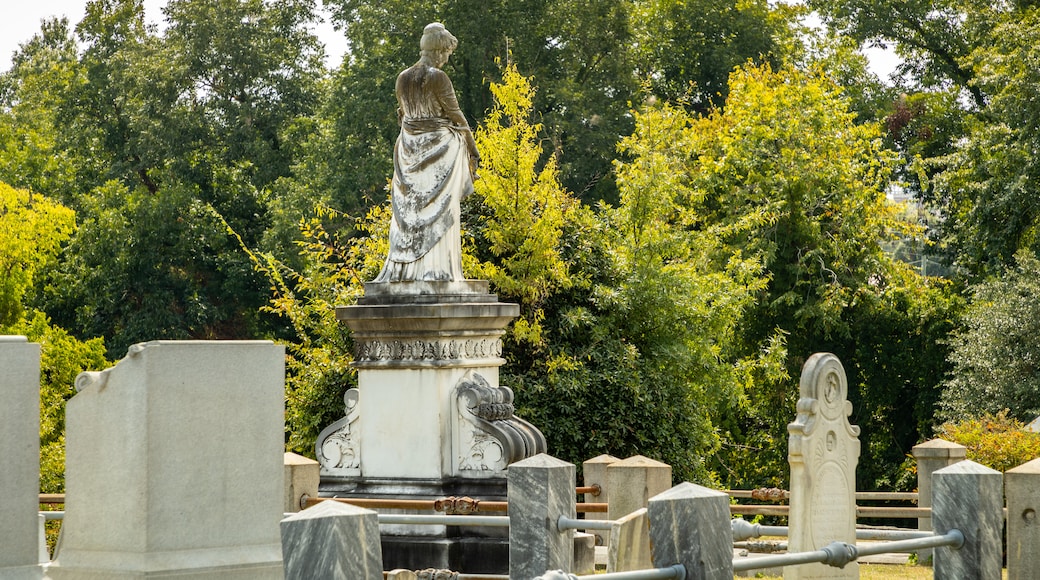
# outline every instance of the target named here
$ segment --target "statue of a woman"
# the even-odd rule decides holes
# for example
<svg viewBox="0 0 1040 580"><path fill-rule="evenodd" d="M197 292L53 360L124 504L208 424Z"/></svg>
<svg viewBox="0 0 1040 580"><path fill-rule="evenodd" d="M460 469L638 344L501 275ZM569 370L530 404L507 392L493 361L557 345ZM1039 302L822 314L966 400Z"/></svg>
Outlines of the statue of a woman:
<svg viewBox="0 0 1040 580"><path fill-rule="evenodd" d="M452 83L441 69L457 45L457 39L438 22L425 27L420 43L420 60L399 74L396 84L396 94L399 104L398 114L401 130L395 146L392 191L393 216L389 235L390 249L385 265L374 282L428 281L461 281L460 199L473 192L473 176L479 157L473 135L459 107Z"/></svg>

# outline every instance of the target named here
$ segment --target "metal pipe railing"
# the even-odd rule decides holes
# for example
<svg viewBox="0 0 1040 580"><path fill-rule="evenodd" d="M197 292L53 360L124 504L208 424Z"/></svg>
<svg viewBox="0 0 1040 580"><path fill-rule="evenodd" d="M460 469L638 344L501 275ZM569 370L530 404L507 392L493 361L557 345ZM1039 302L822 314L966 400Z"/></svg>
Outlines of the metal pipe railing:
<svg viewBox="0 0 1040 580"><path fill-rule="evenodd" d="M443 498L436 500L412 500L369 498L343 498L333 497L313 498L307 497L301 503L303 508L310 507L324 501L334 501L371 509L399 509L443 511L445 505L452 505L456 510L459 502L459 498ZM508 502L500 501L485 501L471 500L472 504L462 509L459 513L508 512ZM576 509L577 513L608 513L608 503L576 503Z"/></svg>
<svg viewBox="0 0 1040 580"><path fill-rule="evenodd" d="M960 549L964 542L964 535L958 530L951 530L945 534L906 540L863 545L854 545L841 542L833 542L820 550L773 556L768 556L747 560L733 561L733 572L740 572L758 569L814 563L819 563L840 568L862 556L890 553L912 552L922 549L949 546Z"/></svg>
<svg viewBox="0 0 1040 580"><path fill-rule="evenodd" d="M740 541L763 536L787 537L789 533L789 526L764 526L760 524L753 524L740 518L731 520L731 527L734 541ZM931 531L873 529L857 528L855 532L857 540L897 540L914 539L934 536Z"/></svg>
<svg viewBox="0 0 1040 580"><path fill-rule="evenodd" d="M669 567L652 569L579 576L559 571L547 571L540 579L545 580L686 580L686 569L681 563Z"/></svg>
<svg viewBox="0 0 1040 580"><path fill-rule="evenodd" d="M610 531L615 523L613 520L595 520L579 519L560 516L557 523L557 527L558 531L563 532L567 530L579 530L577 529L591 530Z"/></svg>

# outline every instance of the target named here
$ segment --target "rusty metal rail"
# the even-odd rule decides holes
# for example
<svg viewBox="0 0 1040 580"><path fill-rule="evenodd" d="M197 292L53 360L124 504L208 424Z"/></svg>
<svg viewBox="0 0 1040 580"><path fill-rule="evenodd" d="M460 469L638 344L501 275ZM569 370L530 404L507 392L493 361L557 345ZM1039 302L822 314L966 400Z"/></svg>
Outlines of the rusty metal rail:
<svg viewBox="0 0 1040 580"><path fill-rule="evenodd" d="M482 501L469 498L458 498L451 497L434 500L407 500L368 498L306 498L302 503L302 507L309 507L324 501L334 501L371 509L396 509L438 511L451 514L494 513L508 512L508 502L496 501ZM575 510L580 513L607 513L608 503L578 503Z"/></svg>

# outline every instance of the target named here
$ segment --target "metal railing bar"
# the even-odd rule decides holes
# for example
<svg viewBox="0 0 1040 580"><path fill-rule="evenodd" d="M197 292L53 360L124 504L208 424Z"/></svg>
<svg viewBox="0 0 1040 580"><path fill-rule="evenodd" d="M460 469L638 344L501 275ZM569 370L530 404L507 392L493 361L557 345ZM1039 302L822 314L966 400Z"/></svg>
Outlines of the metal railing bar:
<svg viewBox="0 0 1040 580"><path fill-rule="evenodd" d="M920 549L947 546L958 548L964 543L964 535L958 530L951 530L945 534L906 540L862 545L855 545L839 542L833 542L820 550L773 556L767 556L746 560L733 561L733 572L739 572L774 567L818 563L840 568L862 556L890 553L912 552Z"/></svg>
<svg viewBox="0 0 1040 580"><path fill-rule="evenodd" d="M572 529L576 530L578 529L593 530L610 531L615 523L613 520L596 520L578 519L561 516L558 520L557 527L560 532Z"/></svg>
<svg viewBox="0 0 1040 580"><path fill-rule="evenodd" d="M679 563L670 567L644 570L598 574L594 575L572 576L575 580L685 580L686 576L686 570L684 566Z"/></svg>

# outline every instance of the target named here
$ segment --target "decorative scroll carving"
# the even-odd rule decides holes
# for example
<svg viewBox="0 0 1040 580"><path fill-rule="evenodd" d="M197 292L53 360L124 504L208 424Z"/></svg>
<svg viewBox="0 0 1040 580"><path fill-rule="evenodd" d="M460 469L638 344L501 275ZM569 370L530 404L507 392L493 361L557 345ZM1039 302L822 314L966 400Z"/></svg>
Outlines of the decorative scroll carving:
<svg viewBox="0 0 1040 580"><path fill-rule="evenodd" d="M467 515L479 512L479 501L469 497L456 497L455 496L435 500L434 505L434 510L450 515Z"/></svg>
<svg viewBox="0 0 1040 580"><path fill-rule="evenodd" d="M440 569L434 569L433 568L416 571L417 580L458 580L459 576L459 572L454 572L450 570Z"/></svg>
<svg viewBox="0 0 1040 580"><path fill-rule="evenodd" d="M482 337L462 340L387 340L373 339L358 341L354 360L361 362L390 361L426 361L500 358L502 354L502 342L499 338Z"/></svg>
<svg viewBox="0 0 1040 580"><path fill-rule="evenodd" d="M487 472L500 475L510 463L545 452L546 444L544 436L536 427L514 415L513 394L508 387L492 385L478 373L470 372L461 379L455 389L458 415L457 463L459 472L466 474L474 472Z"/></svg>
<svg viewBox="0 0 1040 580"><path fill-rule="evenodd" d="M361 459L360 432L356 424L360 415L359 404L359 392L357 388L347 390L344 395L345 411L345 416L327 427L320 433L316 441L315 453L323 475L346 476L356 476L361 474Z"/></svg>

